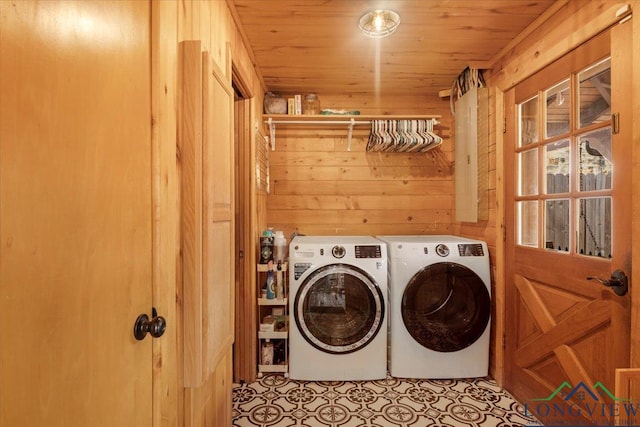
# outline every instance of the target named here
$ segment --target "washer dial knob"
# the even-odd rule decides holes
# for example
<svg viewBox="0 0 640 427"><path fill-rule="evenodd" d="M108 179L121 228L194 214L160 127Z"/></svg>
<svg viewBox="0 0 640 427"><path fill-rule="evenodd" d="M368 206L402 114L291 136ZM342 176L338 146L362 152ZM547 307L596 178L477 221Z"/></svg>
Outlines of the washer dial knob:
<svg viewBox="0 0 640 427"><path fill-rule="evenodd" d="M344 247L342 246L334 246L332 249L332 253L334 257L339 259L344 257L346 253L346 251Z"/></svg>
<svg viewBox="0 0 640 427"><path fill-rule="evenodd" d="M448 247L444 244L438 244L435 249L436 249L436 252L439 256L444 257L448 256L450 252Z"/></svg>

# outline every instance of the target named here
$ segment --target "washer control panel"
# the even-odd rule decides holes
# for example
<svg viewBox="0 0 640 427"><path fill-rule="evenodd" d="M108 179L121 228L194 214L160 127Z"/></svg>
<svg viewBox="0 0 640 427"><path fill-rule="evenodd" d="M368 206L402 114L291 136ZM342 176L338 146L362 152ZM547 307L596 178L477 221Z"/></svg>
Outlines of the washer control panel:
<svg viewBox="0 0 640 427"><path fill-rule="evenodd" d="M310 263L295 263L294 266L294 280L298 280L302 274L310 268L311 268L312 264Z"/></svg>
<svg viewBox="0 0 640 427"><path fill-rule="evenodd" d="M479 243L475 244L459 244L458 246L459 256L484 256L483 246Z"/></svg>
<svg viewBox="0 0 640 427"><path fill-rule="evenodd" d="M382 258L381 249L381 245L355 245L355 258Z"/></svg>

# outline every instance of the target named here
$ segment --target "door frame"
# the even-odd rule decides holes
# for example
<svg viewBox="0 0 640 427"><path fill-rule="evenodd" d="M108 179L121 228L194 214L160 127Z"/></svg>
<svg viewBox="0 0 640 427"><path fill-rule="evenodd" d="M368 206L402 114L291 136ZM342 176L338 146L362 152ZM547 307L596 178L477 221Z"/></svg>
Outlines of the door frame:
<svg viewBox="0 0 640 427"><path fill-rule="evenodd" d="M179 324L176 300L180 259L180 179L177 160L177 107L174 92L177 79L178 43L176 42L178 33L176 14L176 5L171 2L160 2L150 1L151 55L150 61L151 77L151 127L152 201L152 300L159 313L167 319L167 328L162 338L153 340L152 395L153 426L178 425L183 413L180 398L182 390L178 387L179 373L178 368L181 364L177 333Z"/></svg>
<svg viewBox="0 0 640 427"><path fill-rule="evenodd" d="M494 338L495 356L493 377L499 385L503 385L505 376L505 312L506 266L505 253L506 239L505 182L512 177L505 174L504 155L505 94L509 89L604 30L629 17L633 11L640 11L640 0L633 0L625 3L631 6L626 12L618 15L618 11L623 4L612 2L601 8L595 1L579 5L568 3L544 22L534 22L523 34L545 34L541 37L527 37L514 41L513 47L493 63L485 77L491 90L496 146L495 160L496 164L496 206L497 210L496 227L495 292L496 314ZM633 21L633 48L632 75L640 75L640 18ZM631 304L631 330L640 330L640 288L636 289L630 284ZM633 212L640 212L640 168L634 168L632 175L631 201ZM640 124L636 121L627 125L632 127L633 165L640 164ZM630 344L630 367L640 369L640 336L632 333ZM631 79L629 93L632 98L632 111L640 112L640 82ZM633 215L631 227L631 247L640 249L640 216ZM632 251L631 277L640 277L640 251ZM543 52L538 49L541 45L547 46Z"/></svg>
<svg viewBox="0 0 640 427"><path fill-rule="evenodd" d="M594 283L584 283L587 276L607 277L616 268L630 273L631 242L630 238L631 214L627 200L631 195L631 158L625 154L632 150L631 142L632 117L631 106L624 87L631 69L631 58L623 53L631 49L631 23L627 22L606 30L507 92L507 147L504 162L506 176L510 177L505 200L508 242L507 247L507 279L511 286L506 289L509 307L506 320L511 325L518 324L521 315L525 326L515 326L507 331L507 351L515 360L505 366L507 386L519 399L529 399L548 390L553 377L544 374L545 368L538 372L534 367L558 365L565 373L570 384L593 384L596 379L612 389L616 384L614 378L617 369L629 366L630 296L620 297ZM535 148L540 157L536 169L540 186L544 187L544 151L540 152L553 137L541 137L539 144L518 144L515 107L561 79L571 77L571 92L574 96L576 74L609 56L613 83L610 97L614 102L611 114L619 114L621 126L617 132L611 120L587 128L573 123L571 141L577 135L587 135L597 129L611 129L614 167L612 191L601 191L600 197L613 196L612 244L614 257L608 260L598 257L588 257L577 253L577 232L573 225L577 219L577 204L571 208L571 244L566 253L544 250L545 228L544 200L570 199L572 204L584 197L592 197L594 193L583 193L574 181L566 194L551 194L542 189L533 191L538 201L538 240L533 248L516 244L516 226L515 201L531 199L517 197L517 162L514 154ZM599 351L595 348L578 350L583 337L597 337L601 331L612 351ZM544 361L547 354L555 354L554 363ZM576 167L571 159L572 168L571 177L575 180ZM564 312L561 300L572 306ZM537 284L550 284L549 293L545 295L547 288ZM564 140L568 138L560 135L554 138ZM572 150L573 159L578 154Z"/></svg>
<svg viewBox="0 0 640 427"><path fill-rule="evenodd" d="M235 339L233 353L233 377L235 382L253 382L257 375L257 360L256 342L257 318L255 276L256 254L254 249L257 243L255 222L256 208L254 164L255 153L254 144L256 130L252 125L255 100L251 89L247 84L239 68L232 64L232 82L236 94L234 102L234 154L236 165L235 190L235 240L236 244L235 263Z"/></svg>

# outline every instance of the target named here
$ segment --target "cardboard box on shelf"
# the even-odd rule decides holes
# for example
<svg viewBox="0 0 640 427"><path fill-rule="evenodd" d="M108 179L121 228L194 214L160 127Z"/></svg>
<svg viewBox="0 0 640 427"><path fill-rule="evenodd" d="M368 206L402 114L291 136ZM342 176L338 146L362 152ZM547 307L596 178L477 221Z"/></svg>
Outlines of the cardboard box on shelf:
<svg viewBox="0 0 640 427"><path fill-rule="evenodd" d="M260 332L272 332L276 330L277 317L273 316L265 316L260 324Z"/></svg>

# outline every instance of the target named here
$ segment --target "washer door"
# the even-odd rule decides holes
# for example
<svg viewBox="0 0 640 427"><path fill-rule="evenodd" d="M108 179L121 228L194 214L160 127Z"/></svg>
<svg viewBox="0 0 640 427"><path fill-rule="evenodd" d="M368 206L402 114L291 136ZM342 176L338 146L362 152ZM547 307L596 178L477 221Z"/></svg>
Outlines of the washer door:
<svg viewBox="0 0 640 427"><path fill-rule="evenodd" d="M405 327L412 337L425 348L441 352L452 352L461 350L473 344L484 332L489 321L491 308L489 292L481 278L468 268L457 263L441 262L425 267L412 277L403 294L401 310Z"/></svg>
<svg viewBox="0 0 640 427"><path fill-rule="evenodd" d="M373 279L364 271L352 265L340 264L331 264L314 271L304 280L295 297L294 306L294 317L299 330L304 338L315 347L325 352L335 354L344 354L356 351L364 347L376 336L382 325L384 317L384 300L380 289Z"/></svg>

